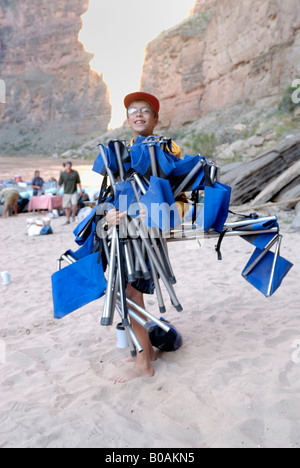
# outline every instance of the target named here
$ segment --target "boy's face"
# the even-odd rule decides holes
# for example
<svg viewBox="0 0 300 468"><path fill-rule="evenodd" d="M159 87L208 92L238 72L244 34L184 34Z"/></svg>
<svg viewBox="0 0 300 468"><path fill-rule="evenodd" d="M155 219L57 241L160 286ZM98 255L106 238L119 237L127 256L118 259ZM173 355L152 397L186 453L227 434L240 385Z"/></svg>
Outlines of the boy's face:
<svg viewBox="0 0 300 468"><path fill-rule="evenodd" d="M148 136L153 135L154 129L158 123L158 119L155 115L155 111L147 101L139 100L131 103L128 109L128 116L127 120L129 128L133 131L134 137L141 136ZM130 115L130 110L135 109L138 111ZM145 112L141 111L147 109L149 110Z"/></svg>

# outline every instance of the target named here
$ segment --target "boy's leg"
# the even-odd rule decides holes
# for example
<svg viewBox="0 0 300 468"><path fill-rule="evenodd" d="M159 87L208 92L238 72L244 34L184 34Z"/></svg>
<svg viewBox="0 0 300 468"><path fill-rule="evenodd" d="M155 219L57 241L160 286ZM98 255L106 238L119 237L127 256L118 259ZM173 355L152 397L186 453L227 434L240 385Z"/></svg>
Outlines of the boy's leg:
<svg viewBox="0 0 300 468"><path fill-rule="evenodd" d="M133 320L133 329L141 344L144 350L145 351L137 356L137 360L147 364L152 361L156 361L156 355L151 344L147 330L142 326ZM128 284L126 293L127 297L136 303L139 307L145 308L143 294L132 287ZM138 311L134 311L139 315Z"/></svg>
<svg viewBox="0 0 300 468"><path fill-rule="evenodd" d="M18 206L17 202L14 206L14 210L15 216L18 216Z"/></svg>
<svg viewBox="0 0 300 468"><path fill-rule="evenodd" d="M139 377L147 376L151 377L154 375L154 371L152 361L156 360L156 356L150 341L149 336L147 330L143 327L133 320L133 329L144 351L135 358L133 367L125 370L118 375L112 377L109 379L117 382L124 383L132 380ZM144 308L144 302L142 293L136 290L131 286L131 285L127 285L126 296L133 301L138 305Z"/></svg>

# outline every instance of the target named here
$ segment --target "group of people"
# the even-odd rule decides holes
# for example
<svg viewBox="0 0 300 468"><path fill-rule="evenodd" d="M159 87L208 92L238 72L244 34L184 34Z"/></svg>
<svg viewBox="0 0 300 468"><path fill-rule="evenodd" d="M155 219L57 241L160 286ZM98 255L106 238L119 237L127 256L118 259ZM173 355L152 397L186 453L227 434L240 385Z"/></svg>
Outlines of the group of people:
<svg viewBox="0 0 300 468"><path fill-rule="evenodd" d="M80 197L83 197L83 193L79 173L73 169L72 162L68 161L64 166L65 170L61 172L57 192L58 194L62 186L64 188L63 201L63 206L67 219L66 224L71 224L71 218L74 222L78 206L78 186L80 191ZM0 204L3 198L4 200L4 208L2 217L6 218L8 213L14 214L16 217L18 214L18 202L20 198L19 191L13 187L9 187L0 191ZM33 196L41 196L44 192L44 181L38 169L34 175L31 184L33 191Z"/></svg>

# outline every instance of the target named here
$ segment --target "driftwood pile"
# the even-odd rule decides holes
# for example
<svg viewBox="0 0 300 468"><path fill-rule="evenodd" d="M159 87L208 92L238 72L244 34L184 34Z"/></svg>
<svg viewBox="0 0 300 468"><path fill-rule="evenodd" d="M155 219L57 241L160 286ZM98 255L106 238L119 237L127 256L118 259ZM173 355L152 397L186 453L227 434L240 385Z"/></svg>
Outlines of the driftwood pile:
<svg viewBox="0 0 300 468"><path fill-rule="evenodd" d="M239 165L232 170L222 175L222 182L232 187L232 196L231 203L236 206L251 203L252 206L259 206L270 202L274 202L278 204L287 205L291 208L294 208L300 200L300 133L295 136L287 139L286 138L285 142L258 156L249 162L244 164Z"/></svg>

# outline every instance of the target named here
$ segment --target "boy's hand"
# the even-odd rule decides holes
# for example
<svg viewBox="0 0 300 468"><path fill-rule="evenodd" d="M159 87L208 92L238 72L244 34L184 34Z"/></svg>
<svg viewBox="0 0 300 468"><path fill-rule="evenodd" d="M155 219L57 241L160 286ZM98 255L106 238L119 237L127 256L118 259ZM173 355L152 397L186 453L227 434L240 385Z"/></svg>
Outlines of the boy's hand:
<svg viewBox="0 0 300 468"><path fill-rule="evenodd" d="M106 220L108 224L111 224L115 226L119 226L121 222L122 218L126 217L127 215L127 213L118 211L115 209L109 210L106 216Z"/></svg>

